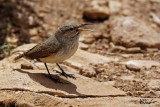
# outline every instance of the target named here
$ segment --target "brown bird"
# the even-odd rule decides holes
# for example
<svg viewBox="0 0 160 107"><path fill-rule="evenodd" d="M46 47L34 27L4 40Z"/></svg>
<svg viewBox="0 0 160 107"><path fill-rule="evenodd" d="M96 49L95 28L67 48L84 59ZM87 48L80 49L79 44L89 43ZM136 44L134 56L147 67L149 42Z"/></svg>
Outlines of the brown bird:
<svg viewBox="0 0 160 107"><path fill-rule="evenodd" d="M51 75L48 68L46 63L56 63L59 68L62 72L60 72L56 71L67 78L68 77L73 78L75 79L74 75L65 73L63 69L62 69L58 63L63 61L69 58L75 53L78 48L78 46L79 42L78 42L81 30L82 31L92 31L89 29L82 29L81 27L88 25L91 25L89 24L81 24L73 23L74 22L70 23L60 26L57 30L55 34L44 41L38 44L34 47L26 52L16 57L15 60L19 59L23 57L27 57L27 58L40 60L42 63L43 61L49 75L50 79L56 82L61 82L57 79L54 79Z"/></svg>

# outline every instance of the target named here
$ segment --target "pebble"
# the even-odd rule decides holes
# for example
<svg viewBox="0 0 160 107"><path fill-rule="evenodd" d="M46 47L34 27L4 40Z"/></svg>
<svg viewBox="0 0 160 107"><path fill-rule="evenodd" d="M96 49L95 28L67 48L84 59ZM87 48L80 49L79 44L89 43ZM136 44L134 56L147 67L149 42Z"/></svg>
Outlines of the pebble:
<svg viewBox="0 0 160 107"><path fill-rule="evenodd" d="M33 69L33 66L31 64L27 63L22 63L21 65L21 69Z"/></svg>
<svg viewBox="0 0 160 107"><path fill-rule="evenodd" d="M127 64L126 67L130 70L136 71L140 71L140 68L132 64Z"/></svg>

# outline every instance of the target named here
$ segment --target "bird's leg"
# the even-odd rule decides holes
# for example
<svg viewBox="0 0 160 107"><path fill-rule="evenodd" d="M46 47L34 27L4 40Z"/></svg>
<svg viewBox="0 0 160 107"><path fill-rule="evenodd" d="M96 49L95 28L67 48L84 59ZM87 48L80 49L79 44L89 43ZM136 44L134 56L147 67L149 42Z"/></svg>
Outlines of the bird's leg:
<svg viewBox="0 0 160 107"><path fill-rule="evenodd" d="M54 79L51 75L48 68L46 63L44 63L44 64L46 68L50 79L55 82L61 83L63 83L58 80L60 79Z"/></svg>
<svg viewBox="0 0 160 107"><path fill-rule="evenodd" d="M58 63L56 63L59 68L62 72L60 72L56 70L54 70L58 73L59 73L67 78L69 77L70 78L76 79L74 75L72 74L68 74L65 72L64 71Z"/></svg>

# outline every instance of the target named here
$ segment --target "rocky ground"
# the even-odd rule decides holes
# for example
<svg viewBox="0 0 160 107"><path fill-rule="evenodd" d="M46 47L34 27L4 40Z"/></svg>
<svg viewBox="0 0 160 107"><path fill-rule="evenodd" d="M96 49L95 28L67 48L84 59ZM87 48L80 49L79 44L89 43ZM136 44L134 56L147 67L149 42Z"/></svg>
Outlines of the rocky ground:
<svg viewBox="0 0 160 107"><path fill-rule="evenodd" d="M0 0L0 58L0 107L6 106L35 107L35 106L42 107L65 106L69 107L82 106L93 106L97 107L116 106L149 106L160 107L160 46L160 0L79 0L70 0L69 2L66 0L28 0L24 1L16 0ZM12 60L18 54L31 48L37 43L41 42L53 34L59 25L72 21L80 23L93 23L93 25L89 27L95 31L91 32L83 32L80 38L80 45L78 50L75 55L61 64L66 72L74 74L77 78L76 80L63 77L51 70L55 69L58 70L55 64L48 64L49 68L52 73L53 77L60 79L65 84L57 84L50 80L46 75L47 73L43 64L34 60L23 58L17 61Z"/></svg>

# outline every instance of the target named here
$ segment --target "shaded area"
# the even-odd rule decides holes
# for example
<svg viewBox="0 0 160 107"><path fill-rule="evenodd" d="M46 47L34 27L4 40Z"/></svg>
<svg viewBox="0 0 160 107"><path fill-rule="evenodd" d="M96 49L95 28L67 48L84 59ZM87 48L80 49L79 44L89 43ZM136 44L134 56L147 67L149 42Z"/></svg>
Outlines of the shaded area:
<svg viewBox="0 0 160 107"><path fill-rule="evenodd" d="M62 78L56 75L51 74L53 78L58 79L63 83L55 83L54 81L50 80L50 77L49 79L48 74L38 73L32 73L19 69L14 69L17 71L21 73L25 73L29 75L32 80L39 83L45 87L48 88L58 90L64 91L70 94L75 94L81 96L85 96L85 95L78 92L77 91L77 86L74 84L66 80L65 80Z"/></svg>
<svg viewBox="0 0 160 107"><path fill-rule="evenodd" d="M6 37L5 36L7 35L5 31L3 30L6 30L6 27L8 23L11 24L11 28L8 35L13 36L12 34L15 34L18 38L17 44L20 45L23 43L29 43L29 35L28 33L30 28L32 28L40 25L40 22L39 24L38 20L42 20L43 22L43 18L39 17L31 6L25 3L25 1L13 0L4 0L0 1L0 16L1 22L0 27L2 35L1 38L0 44L1 46Z"/></svg>
<svg viewBox="0 0 160 107"><path fill-rule="evenodd" d="M3 100L5 101L0 101L0 107L33 107L31 106L30 105L25 103L21 104L17 103L17 101L15 100Z"/></svg>
<svg viewBox="0 0 160 107"><path fill-rule="evenodd" d="M11 49L16 47L25 43L30 43L30 37L29 30L35 27L40 26L40 23L43 22L43 18L39 17L31 6L25 3L25 1L13 0L1 0L0 3L0 20L1 18L0 27L0 59L1 59L6 56L7 56Z"/></svg>

